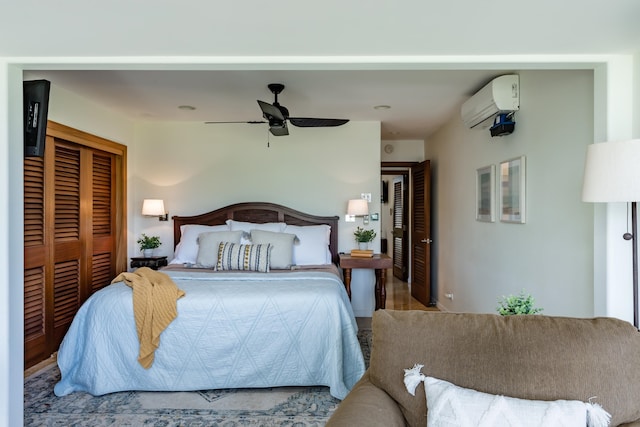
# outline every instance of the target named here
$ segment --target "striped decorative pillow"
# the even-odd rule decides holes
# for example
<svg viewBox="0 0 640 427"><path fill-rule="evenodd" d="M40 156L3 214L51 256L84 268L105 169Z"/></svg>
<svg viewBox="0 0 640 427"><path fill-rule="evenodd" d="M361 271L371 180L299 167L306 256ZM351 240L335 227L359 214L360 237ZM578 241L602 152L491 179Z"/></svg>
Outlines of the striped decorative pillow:
<svg viewBox="0 0 640 427"><path fill-rule="evenodd" d="M272 244L242 244L226 242L221 242L219 245L217 266L217 270L239 270L248 271L269 272Z"/></svg>

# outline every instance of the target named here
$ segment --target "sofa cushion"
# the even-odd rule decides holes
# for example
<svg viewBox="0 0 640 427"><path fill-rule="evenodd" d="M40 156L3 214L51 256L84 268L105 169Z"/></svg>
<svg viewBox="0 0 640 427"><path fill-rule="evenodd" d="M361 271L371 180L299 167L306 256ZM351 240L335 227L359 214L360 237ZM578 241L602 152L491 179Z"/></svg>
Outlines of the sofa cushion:
<svg viewBox="0 0 640 427"><path fill-rule="evenodd" d="M640 407L636 398L640 395L640 333L630 324L620 320L607 318L583 319L532 315L528 316L501 316L489 314L465 314L429 312L380 310L374 313L372 323L373 337L370 367L370 381L397 401L410 426L425 426L427 412L424 389L419 386L414 397L407 393L403 381L403 370L417 363L425 365L424 374L482 392L533 400L579 400L584 402L597 395L597 402L612 415L611 426L640 420Z"/></svg>

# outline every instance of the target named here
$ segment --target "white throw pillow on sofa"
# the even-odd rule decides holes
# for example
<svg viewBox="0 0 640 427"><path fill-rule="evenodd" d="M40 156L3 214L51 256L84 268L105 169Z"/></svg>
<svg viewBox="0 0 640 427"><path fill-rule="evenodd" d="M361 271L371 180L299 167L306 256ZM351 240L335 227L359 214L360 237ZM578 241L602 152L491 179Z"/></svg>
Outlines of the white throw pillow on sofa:
<svg viewBox="0 0 640 427"><path fill-rule="evenodd" d="M520 399L484 393L460 387L448 382L427 376L425 380L425 385L428 414L427 427L451 426L488 427L512 427L516 426L529 427L536 427L549 426L564 427L587 426L587 411L584 402L562 400L549 402L545 401Z"/></svg>
<svg viewBox="0 0 640 427"><path fill-rule="evenodd" d="M415 389L420 382L424 382L427 407L427 427L545 427L549 426L564 427L586 426L591 427L605 427L609 425L610 415L599 405L573 400L560 400L552 401L528 400L489 394L461 387L446 381L423 375L420 371L423 365L416 364L412 369L405 369L404 380L405 385L410 394L415 395Z"/></svg>

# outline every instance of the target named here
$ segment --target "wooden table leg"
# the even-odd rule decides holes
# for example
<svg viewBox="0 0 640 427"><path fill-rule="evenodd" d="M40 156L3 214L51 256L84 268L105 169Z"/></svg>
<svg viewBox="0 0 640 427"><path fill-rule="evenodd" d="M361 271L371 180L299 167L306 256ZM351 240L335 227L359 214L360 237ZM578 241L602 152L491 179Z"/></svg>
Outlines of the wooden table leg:
<svg viewBox="0 0 640 427"><path fill-rule="evenodd" d="M351 268L343 268L344 276L344 284L349 298L351 301L351 286L350 288L351 280Z"/></svg>
<svg viewBox="0 0 640 427"><path fill-rule="evenodd" d="M381 309L385 309L386 303L386 269L375 269L376 282L375 283L375 310Z"/></svg>

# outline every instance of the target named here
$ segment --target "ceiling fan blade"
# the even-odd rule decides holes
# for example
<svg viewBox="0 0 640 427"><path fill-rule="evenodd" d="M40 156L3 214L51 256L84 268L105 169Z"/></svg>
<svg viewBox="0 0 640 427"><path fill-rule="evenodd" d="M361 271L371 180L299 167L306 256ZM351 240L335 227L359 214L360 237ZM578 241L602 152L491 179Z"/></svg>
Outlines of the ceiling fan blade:
<svg viewBox="0 0 640 427"><path fill-rule="evenodd" d="M286 123L287 122L282 122L282 124L273 125L273 123L270 127L270 132L275 136L284 136L289 135L288 129Z"/></svg>
<svg viewBox="0 0 640 427"><path fill-rule="evenodd" d="M205 124L238 124L236 123L245 124L261 124L268 123L265 121L206 121Z"/></svg>
<svg viewBox="0 0 640 427"><path fill-rule="evenodd" d="M285 118L279 108L271 104L258 100L257 101L263 113L263 117L269 120L274 119L281 122L284 122Z"/></svg>
<svg viewBox="0 0 640 427"><path fill-rule="evenodd" d="M295 126L300 127L332 127L339 126L343 125L349 121L348 119L339 119L317 118L303 118L297 117L295 118L289 118L290 123Z"/></svg>

